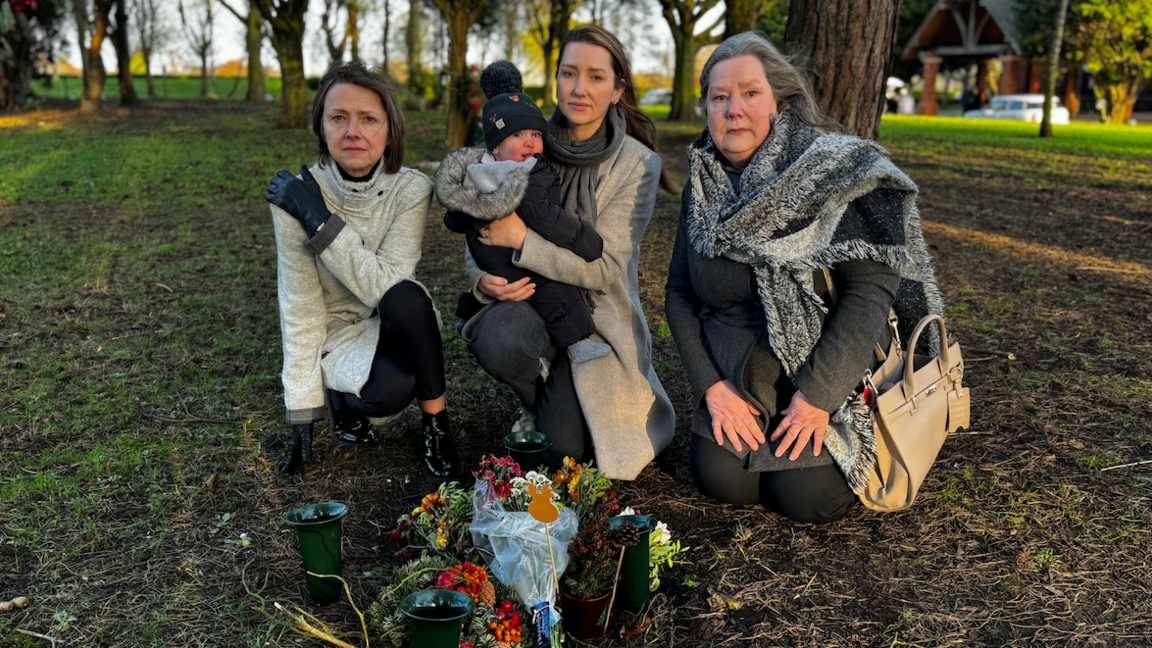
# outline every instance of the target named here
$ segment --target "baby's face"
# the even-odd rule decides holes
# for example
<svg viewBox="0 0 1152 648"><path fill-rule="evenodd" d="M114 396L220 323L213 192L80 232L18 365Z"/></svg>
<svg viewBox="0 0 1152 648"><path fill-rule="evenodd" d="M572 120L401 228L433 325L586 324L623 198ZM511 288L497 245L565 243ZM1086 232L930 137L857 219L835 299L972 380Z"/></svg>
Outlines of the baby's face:
<svg viewBox="0 0 1152 648"><path fill-rule="evenodd" d="M536 154L543 152L543 137L540 130L523 130L512 134L501 142L492 152L496 160L522 162Z"/></svg>

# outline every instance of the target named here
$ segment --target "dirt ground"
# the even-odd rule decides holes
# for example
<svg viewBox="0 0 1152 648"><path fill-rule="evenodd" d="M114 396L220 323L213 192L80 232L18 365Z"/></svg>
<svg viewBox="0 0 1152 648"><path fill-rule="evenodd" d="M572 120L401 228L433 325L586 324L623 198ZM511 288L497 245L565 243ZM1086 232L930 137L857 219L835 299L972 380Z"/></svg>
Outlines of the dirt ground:
<svg viewBox="0 0 1152 648"><path fill-rule="evenodd" d="M948 440L914 508L880 516L859 506L840 522L825 526L790 523L758 507L723 506L700 495L687 472L687 423L693 403L671 337L654 333L654 363L678 413L677 441L633 482L621 486L621 501L666 522L690 552L663 574L641 630L621 613L598 646L749 646L1152 646L1152 305L1152 187L1061 185L1046 189L990 177L977 165L944 168L897 155L894 160L921 186L920 210L948 309L949 329L962 343L973 402L972 427ZM0 584L3 592L68 590L83 631L71 646L320 645L267 625L274 601L300 605L332 625L354 633L360 624L346 603L314 608L303 593L297 548L282 514L303 501L344 501L354 510L344 523L344 567L358 605L366 609L398 562L385 534L428 491L416 472L416 413L410 409L389 429L382 449L341 452L326 437L317 440L317 462L288 478L271 468L287 440L271 387L254 424L178 461L160 462L155 480L200 485L216 471L237 470L234 479L173 512L165 537L129 571L113 566L119 552L152 545L147 496L117 496L103 501L91 522L103 530L132 525L135 535L98 550L82 545L58 563L38 563L12 543L0 544ZM445 332L448 396L467 464L492 451L517 413L510 391L485 376L450 330ZM678 198L662 193L642 247L640 284L652 331L663 326L663 288L679 206ZM438 209L429 220L419 275L447 317L463 284L460 238L443 230ZM17 223L39 222L57 210L65 224L88 218L116 218L113 207L16 205L0 209L0 218ZM221 498L238 516L255 521L252 546L243 551L219 545ZM682 152L695 133L661 126L661 151L671 177L681 185L687 169ZM275 349L280 336L274 318L241 303L224 320L253 313L247 329ZM275 302L274 249L263 249L256 284L263 308ZM140 415L142 428L175 438L206 428L189 417L165 423ZM36 453L46 447L24 431L2 447L7 452ZM238 197L235 212L247 219L266 219L261 203ZM15 632L0 636L0 645L48 646ZM26 627L46 627L51 609L20 616ZM180 593L159 621L150 612L161 598ZM133 334L131 318L122 318L108 335ZM218 242L224 248L256 245L246 239ZM164 215L139 227L164 227Z"/></svg>

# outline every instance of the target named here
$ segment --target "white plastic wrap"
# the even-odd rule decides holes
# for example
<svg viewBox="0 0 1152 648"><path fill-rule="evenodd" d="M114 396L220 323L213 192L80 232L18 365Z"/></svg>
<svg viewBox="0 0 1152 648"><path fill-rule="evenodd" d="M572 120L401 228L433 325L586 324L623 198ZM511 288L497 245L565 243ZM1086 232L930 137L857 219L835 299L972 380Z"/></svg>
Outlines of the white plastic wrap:
<svg viewBox="0 0 1152 648"><path fill-rule="evenodd" d="M557 595L552 568L552 557L555 561L556 578L562 575L568 564L567 546L575 536L578 526L577 516L570 510L561 508L558 520L546 526L549 533L545 535L545 525L531 517L528 512L506 512L500 502L489 494L487 482L479 481L473 497L474 515L470 528L475 546L488 563L488 568L501 582L514 588L523 604L531 608L542 602L548 602L553 611L552 625L559 620L554 610ZM551 535L551 558L547 535Z"/></svg>

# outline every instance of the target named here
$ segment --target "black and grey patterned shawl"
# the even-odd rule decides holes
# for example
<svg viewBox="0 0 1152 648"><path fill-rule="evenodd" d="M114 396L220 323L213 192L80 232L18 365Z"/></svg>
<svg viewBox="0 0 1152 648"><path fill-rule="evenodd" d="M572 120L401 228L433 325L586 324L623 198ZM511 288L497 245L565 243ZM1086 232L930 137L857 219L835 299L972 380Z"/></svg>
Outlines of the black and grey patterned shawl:
<svg viewBox="0 0 1152 648"><path fill-rule="evenodd" d="M887 264L901 273L901 283L895 306L904 340L924 315L943 313L943 300L937 288L916 205L917 186L890 161L885 150L876 143L848 135L823 133L786 110L771 117L771 133L742 172L739 192L733 187L707 130L689 149L690 183L695 198L687 216L688 236L695 249L708 259L720 256L752 265L766 316L768 342L789 377L809 359L820 335L825 305L813 288L813 271L849 260L872 260ZM832 417L825 444L856 492L863 487L875 458L875 443L866 407L858 397L847 401ZM846 209L851 202L869 194L882 199L869 202L887 206L869 213ZM927 343L934 351L939 345L938 335Z"/></svg>

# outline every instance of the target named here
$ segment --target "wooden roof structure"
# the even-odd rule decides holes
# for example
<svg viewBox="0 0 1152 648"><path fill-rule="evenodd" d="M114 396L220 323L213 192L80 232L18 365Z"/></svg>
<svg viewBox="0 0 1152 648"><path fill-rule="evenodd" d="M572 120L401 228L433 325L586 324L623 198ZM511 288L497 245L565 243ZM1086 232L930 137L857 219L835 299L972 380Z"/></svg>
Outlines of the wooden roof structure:
<svg viewBox="0 0 1152 648"><path fill-rule="evenodd" d="M921 53L931 53L943 57L989 58L1009 53L1020 55L1021 49L1017 41L1018 34L1015 24L1015 12L1018 4L1013 0L939 0L920 25L904 49L902 59L910 61L917 60Z"/></svg>

